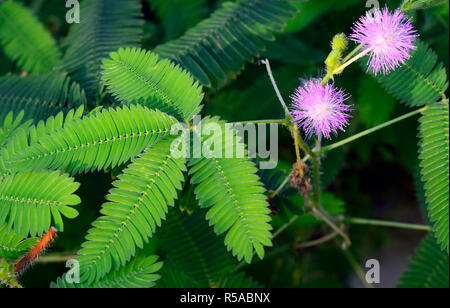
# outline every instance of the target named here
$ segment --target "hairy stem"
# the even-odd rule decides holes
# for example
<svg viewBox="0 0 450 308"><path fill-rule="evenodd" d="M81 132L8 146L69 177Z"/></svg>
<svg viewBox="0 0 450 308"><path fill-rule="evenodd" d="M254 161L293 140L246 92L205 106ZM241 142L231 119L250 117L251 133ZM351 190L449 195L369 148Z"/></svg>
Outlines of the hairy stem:
<svg viewBox="0 0 450 308"><path fill-rule="evenodd" d="M359 218L346 218L342 221L348 224L365 225L396 228L405 229L422 231L426 231L428 232L432 230L431 226L417 224L405 223L389 221L378 220Z"/></svg>
<svg viewBox="0 0 450 308"><path fill-rule="evenodd" d="M346 144L354 141L375 132L379 130L389 126L406 119L416 115L428 109L428 107L427 106L417 110L404 115L384 123L354 135L341 141L335 143L322 148L321 152L322 154L332 150L340 147Z"/></svg>

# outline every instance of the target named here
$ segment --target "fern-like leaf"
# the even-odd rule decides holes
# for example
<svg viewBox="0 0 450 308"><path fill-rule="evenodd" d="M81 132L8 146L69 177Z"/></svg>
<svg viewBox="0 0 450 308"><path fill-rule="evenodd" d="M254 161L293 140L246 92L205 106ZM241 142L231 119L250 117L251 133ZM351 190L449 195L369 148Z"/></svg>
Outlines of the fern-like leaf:
<svg viewBox="0 0 450 308"><path fill-rule="evenodd" d="M221 145L220 153L214 153L215 148L209 153L203 153L204 158L195 158L190 161L191 184L197 185L195 192L201 208L211 208L208 212L206 217L214 227L215 233L220 234L227 232L225 243L229 251L240 260L245 259L249 264L252 259L254 250L261 259L264 255L264 246L271 246L271 229L268 203L264 194L265 190L257 175L257 169L252 161L247 158L218 158L227 156L223 153L233 153L233 157L236 157L237 147L229 142L225 142L226 136L233 136L235 132L226 132L225 123L215 118L205 118L202 122L202 127L206 128L210 125L218 125L222 130L223 134L204 135L198 130L198 126L194 128L194 132L200 137L205 150L205 145ZM235 143L243 146L240 142Z"/></svg>
<svg viewBox="0 0 450 308"><path fill-rule="evenodd" d="M24 113L22 110L16 117L13 112L8 113L5 118L2 126L0 122L0 149L5 146L6 143L11 139L22 129L27 129L31 124L31 120L27 121L23 121Z"/></svg>
<svg viewBox="0 0 450 308"><path fill-rule="evenodd" d="M61 53L54 40L35 16L26 8L22 4L9 0L0 5L0 41L4 48L5 53L12 59L17 61L18 66L23 70L32 73L39 74L49 72L61 62Z"/></svg>
<svg viewBox="0 0 450 308"><path fill-rule="evenodd" d="M63 221L61 215L71 218L75 218L79 213L71 207L80 203L80 198L73 194L80 185L67 175L58 172L42 171L38 172L21 173L5 176L0 184L0 224L7 222L7 231L13 229L17 235L25 237L29 234L33 235L41 235L53 225L61 231L63 230Z"/></svg>
<svg viewBox="0 0 450 308"><path fill-rule="evenodd" d="M63 59L63 69L70 73L73 79L77 81L87 92L88 97L91 98L95 95L100 87L101 75L100 75L102 60L108 56L110 52L114 51L123 46L136 47L140 46L142 30L141 9L140 1L136 0L88 0L83 1L80 13L82 20L79 24L74 24L70 29L69 34L63 45L68 47Z"/></svg>
<svg viewBox="0 0 450 308"><path fill-rule="evenodd" d="M109 202L104 204L101 211L103 215L94 222L86 237L87 241L83 243L78 257L83 282L90 283L97 281L106 275L113 267L117 268L125 264L135 253L136 247L143 247L143 245L165 218L169 206L173 206L174 201L177 197L177 190L181 190L181 184L184 179L182 172L185 168L185 158L172 158L171 153L172 137L150 147L130 164L119 177L117 181L113 183L114 187L106 197Z"/></svg>
<svg viewBox="0 0 450 308"><path fill-rule="evenodd" d="M429 235L422 242L416 251L416 255L412 259L413 263L409 266L409 270L402 275L399 286L401 288L449 288L449 257L448 253L441 251L433 236Z"/></svg>
<svg viewBox="0 0 450 308"><path fill-rule="evenodd" d="M265 49L265 42L274 40L273 32L281 32L286 25L284 20L293 18L297 12L295 7L286 2L277 0L243 0L232 2L224 2L222 7L213 13L211 17L203 21L180 38L157 47L154 51L162 57L171 59L189 71L205 86L219 86L223 84L242 70L246 62L251 60Z"/></svg>
<svg viewBox="0 0 450 308"><path fill-rule="evenodd" d="M17 235L12 231L7 230L7 223L0 225L0 259L2 258L8 261L16 261L25 254L33 247L39 242L39 238L33 238L23 239L23 237Z"/></svg>
<svg viewBox="0 0 450 308"><path fill-rule="evenodd" d="M17 114L23 110L24 112L24 119L32 119L36 121L47 118L57 114L61 111L68 112L68 110L87 104L85 94L78 84L74 83L64 74L49 73L44 75L20 77L21 76L6 76L0 77L0 121L10 112Z"/></svg>
<svg viewBox="0 0 450 308"><path fill-rule="evenodd" d="M136 258L117 270L113 271L99 281L91 284L68 282L65 274L55 282L51 282L50 288L150 288L154 286L156 281L160 279L160 275L156 274L164 264L161 262L156 262L159 258L156 256L151 256L149 257L140 257Z"/></svg>
<svg viewBox="0 0 450 308"><path fill-rule="evenodd" d="M143 104L150 108L157 108L180 119L189 119L199 112L200 108L199 106L203 98L202 88L194 80L191 75L178 66L166 59L160 60L156 54L142 49L125 49L121 48L116 52L110 54L111 59L105 59L103 66L103 77L111 93L120 100L129 103L138 100Z"/></svg>
<svg viewBox="0 0 450 308"><path fill-rule="evenodd" d="M404 65L387 75L378 75L375 79L391 94L401 102L409 106L416 106L429 105L437 102L440 98L445 97L445 92L448 86L447 74L443 63L438 63L438 56L430 49L426 43L419 41L417 44L417 48L413 53L411 58Z"/></svg>
<svg viewBox="0 0 450 308"><path fill-rule="evenodd" d="M227 252L214 233L208 226L201 212L197 211L196 213L190 215L174 210L169 213L167 221L157 234L162 246L162 250L165 256L165 266L162 271L162 275L161 286L168 287L212 287L217 285L221 277L222 277L234 268L234 259Z"/></svg>
<svg viewBox="0 0 450 308"><path fill-rule="evenodd" d="M26 146L9 146L7 152L3 154L6 167L18 171L24 171L48 169L64 169L72 173L86 172L114 167L126 162L140 153L146 148L167 135L175 119L157 110L150 110L144 107L131 105L133 106L113 109L106 109L69 122L63 128L59 128L45 135Z"/></svg>
<svg viewBox="0 0 450 308"><path fill-rule="evenodd" d="M448 101L434 104L424 111L420 119L419 136L421 139L419 143L419 155L422 179L424 183L425 195L430 221L434 224L433 229L439 243L448 253L449 245L449 110Z"/></svg>

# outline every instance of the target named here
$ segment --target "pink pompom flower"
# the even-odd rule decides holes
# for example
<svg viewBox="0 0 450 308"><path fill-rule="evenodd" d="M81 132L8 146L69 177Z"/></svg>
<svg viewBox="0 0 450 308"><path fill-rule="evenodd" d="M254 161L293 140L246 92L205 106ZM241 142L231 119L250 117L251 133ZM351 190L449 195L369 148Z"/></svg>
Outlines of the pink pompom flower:
<svg viewBox="0 0 450 308"><path fill-rule="evenodd" d="M368 70L372 70L375 75L381 73L386 74L394 70L405 63L411 56L412 51L416 49L413 43L417 40L418 35L409 17L397 9L392 14L386 6L383 10L376 8L373 12L369 12L363 16L354 24L352 29L353 33L349 37L356 43L362 45L362 50L369 53Z"/></svg>
<svg viewBox="0 0 450 308"><path fill-rule="evenodd" d="M349 113L351 106L344 103L350 96L340 89L329 83L322 85L322 79L317 79L303 80L301 85L291 97L292 103L290 106L290 113L293 121L299 128L303 130L309 139L312 135L319 137L323 136L330 139L332 134L336 135L339 130L344 130L345 125L348 125Z"/></svg>

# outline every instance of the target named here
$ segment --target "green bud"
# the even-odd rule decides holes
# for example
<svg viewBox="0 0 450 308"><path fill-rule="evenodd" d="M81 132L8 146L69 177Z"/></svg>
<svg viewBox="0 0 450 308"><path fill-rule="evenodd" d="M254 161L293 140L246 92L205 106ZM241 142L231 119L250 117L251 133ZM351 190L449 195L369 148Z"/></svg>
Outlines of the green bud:
<svg viewBox="0 0 450 308"><path fill-rule="evenodd" d="M332 41L332 49L335 50L342 52L346 50L348 45L348 40L345 34L344 33L340 33L340 34L335 35Z"/></svg>
<svg viewBox="0 0 450 308"><path fill-rule="evenodd" d="M338 50L332 50L325 61L325 63L327 66L327 68L331 68L333 69L337 67L340 63L342 52Z"/></svg>

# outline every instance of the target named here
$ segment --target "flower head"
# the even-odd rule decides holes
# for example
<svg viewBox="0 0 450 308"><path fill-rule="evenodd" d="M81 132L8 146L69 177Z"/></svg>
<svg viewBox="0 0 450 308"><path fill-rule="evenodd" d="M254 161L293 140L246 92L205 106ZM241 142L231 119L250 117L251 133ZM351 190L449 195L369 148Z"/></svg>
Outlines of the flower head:
<svg viewBox="0 0 450 308"><path fill-rule="evenodd" d="M350 39L357 43L362 45L363 50L369 53L368 69L371 69L376 76L380 72L386 74L404 64L411 56L411 52L417 48L413 44L418 37L418 35L410 19L398 9L391 13L387 7L381 10L376 8L373 13L369 12L364 16L361 17L359 21L355 23L352 29L353 33L350 35Z"/></svg>
<svg viewBox="0 0 450 308"><path fill-rule="evenodd" d="M349 113L351 106L344 103L349 97L344 91L337 88L332 84L328 83L322 86L322 79L312 79L308 80L304 80L302 85L297 89L292 97L292 103L290 107L290 113L293 118L292 121L296 123L299 127L304 130L309 139L312 135L323 136L329 140L331 133L337 134L338 130L342 130L348 123Z"/></svg>

